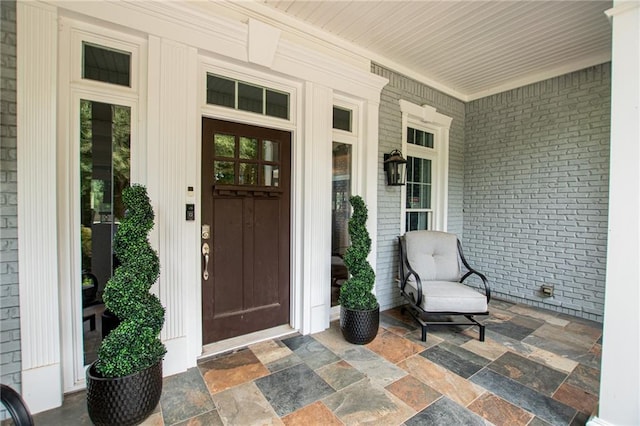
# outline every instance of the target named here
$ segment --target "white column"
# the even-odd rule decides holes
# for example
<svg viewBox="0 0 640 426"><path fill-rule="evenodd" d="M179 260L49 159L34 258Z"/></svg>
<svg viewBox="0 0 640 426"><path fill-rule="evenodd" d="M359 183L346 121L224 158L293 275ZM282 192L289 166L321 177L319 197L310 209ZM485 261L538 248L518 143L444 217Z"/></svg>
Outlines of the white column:
<svg viewBox="0 0 640 426"><path fill-rule="evenodd" d="M612 66L612 90L609 219L607 266L599 410L598 417L591 420L589 424L634 425L640 424L640 234L640 92L640 5L635 2L616 2L615 7L607 12L613 22Z"/></svg>
<svg viewBox="0 0 640 426"><path fill-rule="evenodd" d="M331 89L315 84L307 83L305 93L305 135L303 143L304 148L304 185L303 248L304 252L303 263L303 317L302 330L304 334L318 332L329 327L330 295L331 214L332 118L333 94Z"/></svg>
<svg viewBox="0 0 640 426"><path fill-rule="evenodd" d="M59 406L62 402L62 374L61 367L57 253L56 184L57 39L58 31L56 9L39 3L17 1L17 91L18 207L19 283L22 369L22 393L31 412L35 413Z"/></svg>
<svg viewBox="0 0 640 426"><path fill-rule="evenodd" d="M363 143L362 161L364 166L358 181L362 183L360 196L361 195L367 206L368 212L368 218L366 226L371 239L371 249L368 260L374 271L376 271L377 259L378 212L377 198L378 190L378 171L383 167L382 158L378 156L379 136L379 101L368 100L365 104L365 116ZM373 293L377 295L377 288L374 287Z"/></svg>
<svg viewBox="0 0 640 426"><path fill-rule="evenodd" d="M185 205L189 197L187 187L193 187L193 193L199 192L200 175L199 156L200 149L199 132L200 120L196 107L198 73L196 49L171 40L150 36L149 45L148 109L149 113L148 138L148 190L155 212L155 224L151 240L158 251L160 263L160 275L156 290L165 309L165 323L161 336L167 348L163 366L164 376L174 374L195 365L196 357L201 353L200 310L200 262L198 240L199 234L196 221L185 221Z"/></svg>

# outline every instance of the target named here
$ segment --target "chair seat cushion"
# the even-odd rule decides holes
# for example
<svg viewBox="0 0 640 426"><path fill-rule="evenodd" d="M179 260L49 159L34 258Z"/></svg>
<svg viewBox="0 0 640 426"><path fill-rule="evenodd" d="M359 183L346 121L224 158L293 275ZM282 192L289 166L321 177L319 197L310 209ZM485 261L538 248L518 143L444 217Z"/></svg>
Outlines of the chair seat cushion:
<svg viewBox="0 0 640 426"><path fill-rule="evenodd" d="M486 296L473 288L461 283L446 281L426 281L422 283L423 293L423 299L420 307L426 312L447 312L470 313L483 313L488 311L488 306ZM409 280L405 289L405 293L417 292L416 285L414 280Z"/></svg>

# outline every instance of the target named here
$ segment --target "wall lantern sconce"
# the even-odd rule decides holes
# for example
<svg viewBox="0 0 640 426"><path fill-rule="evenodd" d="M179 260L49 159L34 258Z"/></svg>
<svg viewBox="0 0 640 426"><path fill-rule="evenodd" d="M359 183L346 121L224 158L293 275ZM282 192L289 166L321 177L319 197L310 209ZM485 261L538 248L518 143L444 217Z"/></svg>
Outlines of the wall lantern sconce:
<svg viewBox="0 0 640 426"><path fill-rule="evenodd" d="M386 174L387 181L387 185L392 186L400 186L405 184L406 170L406 166L407 160L403 158L401 152L397 149L389 153L384 155L384 170Z"/></svg>

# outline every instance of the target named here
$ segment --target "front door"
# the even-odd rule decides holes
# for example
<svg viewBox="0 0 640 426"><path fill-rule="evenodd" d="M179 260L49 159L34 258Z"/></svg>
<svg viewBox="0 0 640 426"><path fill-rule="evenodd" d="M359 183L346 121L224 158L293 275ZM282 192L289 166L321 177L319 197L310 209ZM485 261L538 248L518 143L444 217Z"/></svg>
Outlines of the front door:
<svg viewBox="0 0 640 426"><path fill-rule="evenodd" d="M202 128L202 275L203 343L205 344L289 323L290 279L290 163L291 135L287 132L204 118Z"/></svg>

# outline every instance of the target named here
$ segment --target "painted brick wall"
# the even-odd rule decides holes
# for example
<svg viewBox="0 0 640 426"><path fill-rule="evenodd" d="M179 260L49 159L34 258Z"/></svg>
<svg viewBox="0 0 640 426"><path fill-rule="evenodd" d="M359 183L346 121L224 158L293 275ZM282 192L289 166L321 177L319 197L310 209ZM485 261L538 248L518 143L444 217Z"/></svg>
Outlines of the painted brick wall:
<svg viewBox="0 0 640 426"><path fill-rule="evenodd" d="M465 106L463 102L446 95L423 84L376 64L372 64L372 72L390 80L381 93L378 162L382 164L384 154L401 147L402 133L399 100L402 99L420 105L427 104L436 108L438 112L453 117L450 133L448 230L461 235L463 228L463 219L464 139ZM401 304L401 300L395 279L397 275L397 236L401 234L400 224L401 210L400 188L386 186L383 170L380 165L378 177L377 273L376 288L378 298L382 310Z"/></svg>
<svg viewBox="0 0 640 426"><path fill-rule="evenodd" d="M0 116L0 264L0 381L20 391L21 375L20 328L19 319L17 222L17 182L16 113L16 6L15 1L4 1L0 2L1 25L0 86L1 111ZM6 415L0 411L0 419Z"/></svg>
<svg viewBox="0 0 640 426"><path fill-rule="evenodd" d="M472 263L489 275L496 297L526 303L585 318L603 321L607 227L610 118L610 64L603 64L468 103L466 108L464 180L464 223L463 244ZM555 286L554 297L542 297L540 290L542 284Z"/></svg>

